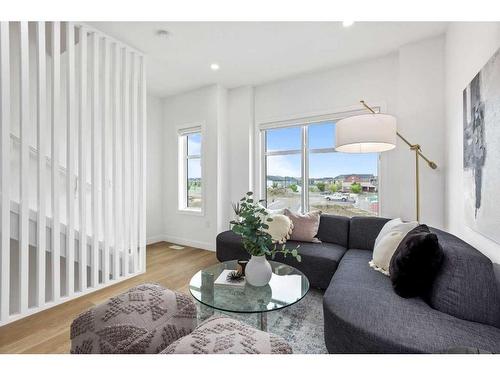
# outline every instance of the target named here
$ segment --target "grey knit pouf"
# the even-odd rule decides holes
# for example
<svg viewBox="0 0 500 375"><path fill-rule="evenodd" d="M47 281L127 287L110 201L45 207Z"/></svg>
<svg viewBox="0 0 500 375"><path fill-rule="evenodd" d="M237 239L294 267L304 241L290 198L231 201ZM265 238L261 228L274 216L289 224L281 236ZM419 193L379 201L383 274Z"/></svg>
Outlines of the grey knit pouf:
<svg viewBox="0 0 500 375"><path fill-rule="evenodd" d="M292 354L292 349L289 344L280 337L273 334L256 329L233 319L218 316L208 319L202 323L190 334L176 341L163 351L160 354Z"/></svg>
<svg viewBox="0 0 500 375"><path fill-rule="evenodd" d="M121 354L125 353L144 354L150 354L159 353L176 340L192 332L196 324L196 307L191 298L181 293L175 292L156 284L143 284L135 287L122 294L112 298L106 302L79 315L71 324L71 354L92 353Z"/></svg>

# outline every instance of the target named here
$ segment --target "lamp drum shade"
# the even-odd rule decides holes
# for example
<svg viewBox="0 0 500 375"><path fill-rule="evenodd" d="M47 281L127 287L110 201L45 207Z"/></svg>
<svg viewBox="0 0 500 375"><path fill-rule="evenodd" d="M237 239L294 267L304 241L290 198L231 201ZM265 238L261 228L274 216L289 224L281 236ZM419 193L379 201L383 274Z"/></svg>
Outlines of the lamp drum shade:
<svg viewBox="0 0 500 375"><path fill-rule="evenodd" d="M397 134L396 123L396 119L393 115L375 113L377 114L365 114L344 118L336 123L336 151L348 153L367 153L388 151L396 147L396 140Z"/></svg>

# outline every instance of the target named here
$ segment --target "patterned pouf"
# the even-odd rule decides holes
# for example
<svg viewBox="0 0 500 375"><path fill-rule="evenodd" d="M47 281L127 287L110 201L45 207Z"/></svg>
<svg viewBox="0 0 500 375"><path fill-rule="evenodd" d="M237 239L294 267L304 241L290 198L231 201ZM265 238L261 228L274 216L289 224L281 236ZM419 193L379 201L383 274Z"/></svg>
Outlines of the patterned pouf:
<svg viewBox="0 0 500 375"><path fill-rule="evenodd" d="M273 334L256 329L245 324L230 318L218 316L208 319L202 323L190 334L176 341L163 351L160 354L292 354L292 349L289 344L279 337Z"/></svg>
<svg viewBox="0 0 500 375"><path fill-rule="evenodd" d="M176 340L192 332L196 325L196 306L191 298L181 293L175 292L156 284L147 283L137 286L114 298L79 315L71 324L71 354L86 353L120 354L127 353L141 354L146 353L152 354L161 352Z"/></svg>

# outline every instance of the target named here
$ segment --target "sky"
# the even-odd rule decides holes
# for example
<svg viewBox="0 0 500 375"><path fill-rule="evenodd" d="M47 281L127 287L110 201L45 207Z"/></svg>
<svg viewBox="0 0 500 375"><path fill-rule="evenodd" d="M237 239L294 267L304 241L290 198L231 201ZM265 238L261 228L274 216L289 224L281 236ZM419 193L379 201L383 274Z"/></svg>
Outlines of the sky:
<svg viewBox="0 0 500 375"><path fill-rule="evenodd" d="M332 177L342 174L370 174L377 175L378 161L378 154L316 153L309 153L309 178ZM301 127L295 127L293 128L275 129L267 131L266 140L267 151L300 150L301 138ZM267 175L301 177L301 158L300 153L291 155L282 155L268 156L267 165ZM335 148L335 124L331 121L308 126L308 138L309 149L328 148Z"/></svg>
<svg viewBox="0 0 500 375"><path fill-rule="evenodd" d="M378 161L378 154L319 153L309 153L309 178L334 177L341 174L370 174L377 175ZM268 156L267 165L267 175L301 177L301 157L300 153L301 143L301 127L288 128L268 130L266 136L266 146L268 151L296 150L300 152L292 155L282 155ZM335 148L335 124L331 121L308 126L308 137L309 149L330 148ZM200 153L201 145L201 133L188 135L188 155L195 155ZM188 178L201 178L201 173L200 159L191 159L188 163Z"/></svg>

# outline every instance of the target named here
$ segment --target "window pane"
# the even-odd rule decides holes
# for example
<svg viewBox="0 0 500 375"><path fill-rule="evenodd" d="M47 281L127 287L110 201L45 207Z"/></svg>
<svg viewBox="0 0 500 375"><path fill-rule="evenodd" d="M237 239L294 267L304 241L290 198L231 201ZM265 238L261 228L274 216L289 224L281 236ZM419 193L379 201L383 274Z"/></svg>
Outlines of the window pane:
<svg viewBox="0 0 500 375"><path fill-rule="evenodd" d="M308 134L309 140L308 139L309 149L328 148L335 148L335 126L333 122L326 122L312 125L308 126Z"/></svg>
<svg viewBox="0 0 500 375"><path fill-rule="evenodd" d="M282 155L268 156L266 159L267 177L266 175L267 193L267 207L270 209L275 209L288 208L293 211L300 211L301 203L302 180L301 177L301 154L295 155Z"/></svg>
<svg viewBox="0 0 500 375"><path fill-rule="evenodd" d="M292 128L274 129L266 131L266 151L272 151L295 150L301 150L301 128L297 127Z"/></svg>
<svg viewBox="0 0 500 375"><path fill-rule="evenodd" d="M188 156L199 155L201 154L201 133L195 133L187 135L187 142L188 146L187 147Z"/></svg>
<svg viewBox="0 0 500 375"><path fill-rule="evenodd" d="M378 216L378 154L319 153L310 153L309 158L309 203L310 209L320 209L325 213L329 213L346 216Z"/></svg>
<svg viewBox="0 0 500 375"><path fill-rule="evenodd" d="M187 185L187 207L194 208L201 208L202 202L201 189L202 185L201 174L201 159L189 159L187 163L187 174L188 178Z"/></svg>

